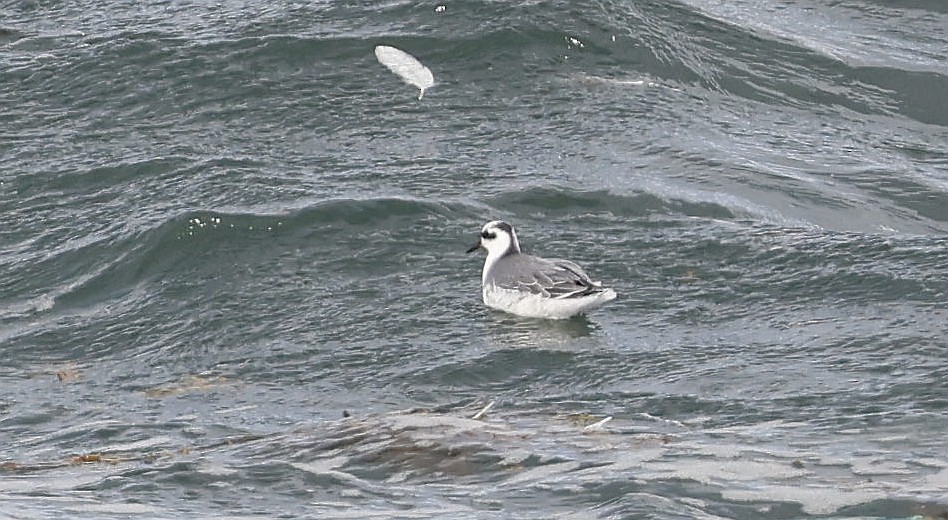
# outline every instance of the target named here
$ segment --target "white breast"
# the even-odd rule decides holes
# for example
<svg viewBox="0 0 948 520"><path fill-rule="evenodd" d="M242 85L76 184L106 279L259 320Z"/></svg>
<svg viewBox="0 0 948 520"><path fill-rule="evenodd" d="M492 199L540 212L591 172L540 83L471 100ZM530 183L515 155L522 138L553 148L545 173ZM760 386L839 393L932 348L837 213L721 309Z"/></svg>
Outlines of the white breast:
<svg viewBox="0 0 948 520"><path fill-rule="evenodd" d="M611 288L602 292L579 298L565 298L561 299L546 297L529 292L499 288L491 284L484 284L482 293L484 303L490 307L521 316L528 317L550 319L565 319L614 299L617 295Z"/></svg>

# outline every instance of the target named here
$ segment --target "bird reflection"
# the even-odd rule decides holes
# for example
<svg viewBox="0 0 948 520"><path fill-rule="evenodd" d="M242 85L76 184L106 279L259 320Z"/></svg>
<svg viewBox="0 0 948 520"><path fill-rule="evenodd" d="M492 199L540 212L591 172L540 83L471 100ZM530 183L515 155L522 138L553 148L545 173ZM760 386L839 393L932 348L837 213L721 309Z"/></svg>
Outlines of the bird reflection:
<svg viewBox="0 0 948 520"><path fill-rule="evenodd" d="M592 337L599 327L584 315L578 315L566 320L554 320L526 318L500 312L491 311L489 332L492 340L500 345L506 346L558 349L567 349L576 344L577 340L581 340Z"/></svg>

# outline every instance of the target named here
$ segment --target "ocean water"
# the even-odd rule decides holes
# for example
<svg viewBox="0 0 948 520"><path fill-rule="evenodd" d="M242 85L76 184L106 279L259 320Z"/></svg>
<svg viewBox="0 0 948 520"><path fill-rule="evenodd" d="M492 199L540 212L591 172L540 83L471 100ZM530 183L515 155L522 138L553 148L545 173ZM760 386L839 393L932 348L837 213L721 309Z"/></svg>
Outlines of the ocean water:
<svg viewBox="0 0 948 520"><path fill-rule="evenodd" d="M11 0L0 7L0 367L0 518L357 518L940 519L948 514L948 7L941 1L829 0L436 2L80 1ZM528 252L573 259L620 294L613 303L569 321L526 320L485 309L480 299L481 256L464 254L486 220L511 221ZM405 49L430 67L437 83L422 99L374 59L378 43Z"/></svg>

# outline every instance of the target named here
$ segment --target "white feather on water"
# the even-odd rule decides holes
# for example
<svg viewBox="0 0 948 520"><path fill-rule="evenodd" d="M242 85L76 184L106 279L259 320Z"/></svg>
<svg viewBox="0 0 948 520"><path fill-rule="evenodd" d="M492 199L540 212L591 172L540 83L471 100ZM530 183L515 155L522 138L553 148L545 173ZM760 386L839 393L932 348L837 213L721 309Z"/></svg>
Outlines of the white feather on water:
<svg viewBox="0 0 948 520"><path fill-rule="evenodd" d="M420 89L418 100L422 99L425 90L434 85L434 77L430 70L413 56L397 48L378 44L375 48L375 54L379 62L408 84Z"/></svg>

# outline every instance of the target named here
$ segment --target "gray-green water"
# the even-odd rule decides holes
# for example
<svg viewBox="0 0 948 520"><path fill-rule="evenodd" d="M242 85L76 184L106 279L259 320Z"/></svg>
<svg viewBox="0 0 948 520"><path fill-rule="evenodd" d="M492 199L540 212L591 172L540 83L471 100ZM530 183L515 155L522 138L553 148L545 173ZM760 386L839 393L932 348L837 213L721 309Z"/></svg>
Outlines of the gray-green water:
<svg viewBox="0 0 948 520"><path fill-rule="evenodd" d="M368 518L944 518L948 504L948 11L941 1L491 2L57 2L14 0L0 8L0 444L0 517L17 518ZM574 259L619 292L619 299L583 318L562 322L523 320L486 310L479 300L480 258L463 254L485 220L510 220L530 252ZM377 43L403 47L431 67L439 84L422 99L374 60Z"/></svg>

